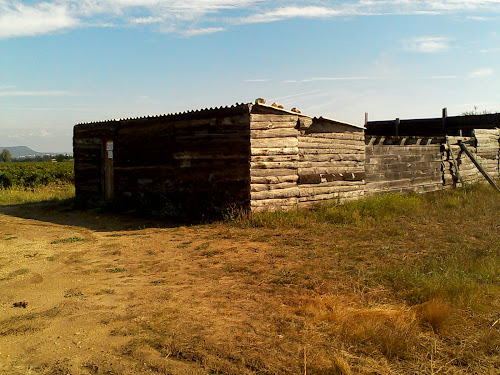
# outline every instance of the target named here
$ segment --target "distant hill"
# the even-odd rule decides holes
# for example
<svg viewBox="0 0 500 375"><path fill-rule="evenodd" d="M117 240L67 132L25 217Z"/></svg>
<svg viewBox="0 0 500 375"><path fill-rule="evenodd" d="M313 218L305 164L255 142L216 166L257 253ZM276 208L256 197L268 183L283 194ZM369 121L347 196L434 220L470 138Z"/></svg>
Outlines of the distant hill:
<svg viewBox="0 0 500 375"><path fill-rule="evenodd" d="M14 158L24 157L31 156L42 156L46 154L46 153L37 152L26 146L4 147L0 147L0 152L5 149L6 149L11 153L11 157Z"/></svg>

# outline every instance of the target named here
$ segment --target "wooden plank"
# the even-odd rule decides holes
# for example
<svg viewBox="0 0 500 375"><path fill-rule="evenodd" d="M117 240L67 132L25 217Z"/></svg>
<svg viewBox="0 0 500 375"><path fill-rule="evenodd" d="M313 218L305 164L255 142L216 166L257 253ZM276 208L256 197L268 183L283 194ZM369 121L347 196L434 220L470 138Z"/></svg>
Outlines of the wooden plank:
<svg viewBox="0 0 500 375"><path fill-rule="evenodd" d="M305 139L309 138L320 139L320 138L327 139L337 139L348 140L365 141L365 137L364 133L360 132L340 132L338 133L314 133L306 135L305 135L301 138Z"/></svg>
<svg viewBox="0 0 500 375"><path fill-rule="evenodd" d="M269 128L271 129L252 130L250 135L251 139L274 138L292 137L296 137L300 134L298 130L294 128Z"/></svg>
<svg viewBox="0 0 500 375"><path fill-rule="evenodd" d="M313 142L315 143L309 143L301 142L299 138L299 146L302 152L311 152L311 150L317 150L321 152L328 152L337 153L341 152L350 153L356 152L365 153L365 147L363 144L357 145L347 145L339 143L340 144L322 143Z"/></svg>
<svg viewBox="0 0 500 375"><path fill-rule="evenodd" d="M295 169L291 169L287 168L289 169L254 169L250 170L250 176L253 177L261 177L280 176L288 176L292 175L297 174L297 170Z"/></svg>
<svg viewBox="0 0 500 375"><path fill-rule="evenodd" d="M350 166L350 167L344 164L339 165L333 165L329 167L299 167L298 174L303 174L326 173L338 173L339 171L352 172L362 172L365 170L357 164Z"/></svg>
<svg viewBox="0 0 500 375"><path fill-rule="evenodd" d="M338 161L322 162L310 161L308 162L299 162L298 167L300 169L310 169L314 168L319 169L325 169L331 170L332 168L337 171L342 170L346 171L347 170L351 171L354 169L364 169L363 166L364 164L360 162L350 161Z"/></svg>
<svg viewBox="0 0 500 375"><path fill-rule="evenodd" d="M271 208L277 208L285 206L289 206L296 205L298 202L298 198L294 197L290 198L282 199L273 199L251 200L251 202L250 202L252 209L255 208L262 207Z"/></svg>
<svg viewBox="0 0 500 375"><path fill-rule="evenodd" d="M287 189L292 188L297 186L297 184L296 183L288 182L284 182L286 183L270 184L251 184L251 192L255 192L268 191L279 189Z"/></svg>
<svg viewBox="0 0 500 375"><path fill-rule="evenodd" d="M293 148L298 147L298 142L296 137L289 137L285 138L273 138L255 139L251 139L251 148L272 148L270 149L277 148Z"/></svg>
<svg viewBox="0 0 500 375"><path fill-rule="evenodd" d="M298 167L298 161L275 162L253 162L253 160L250 164L250 168L253 169L275 169L279 168L292 169L297 169Z"/></svg>
<svg viewBox="0 0 500 375"><path fill-rule="evenodd" d="M251 162L277 162L294 161L298 161L299 159L299 155L295 154L296 155L281 155L261 156L255 156L255 155L251 157Z"/></svg>
<svg viewBox="0 0 500 375"><path fill-rule="evenodd" d="M251 201L257 200L270 199L278 199L283 198L298 197L300 193L298 187L293 187L291 188L283 189L279 189L267 191L253 192L251 194Z"/></svg>
<svg viewBox="0 0 500 375"><path fill-rule="evenodd" d="M340 181L323 182L320 184L304 184L299 186L299 190L305 189L321 187L347 187L345 186L357 188L352 190L360 189L364 189L365 183L364 181L348 181L338 180Z"/></svg>
<svg viewBox="0 0 500 375"><path fill-rule="evenodd" d="M301 186L300 189L300 197L308 197L318 195L335 193L344 192L349 192L353 191L364 190L364 186L349 186L342 185L338 186L323 186L311 187L305 188Z"/></svg>
<svg viewBox="0 0 500 375"><path fill-rule="evenodd" d="M253 176L251 178L251 184L278 184L288 182L292 182L296 183L298 181L299 177L295 174L294 175L274 176L259 176L261 177Z"/></svg>
<svg viewBox="0 0 500 375"><path fill-rule="evenodd" d="M289 155L298 155L299 150L298 147L263 147L265 148L252 147L251 149L251 153L252 157L255 156L268 156Z"/></svg>
<svg viewBox="0 0 500 375"><path fill-rule="evenodd" d="M252 114L251 113L250 118L251 123L262 122L278 123L283 122L293 123L297 124L298 116L294 115L284 114Z"/></svg>
<svg viewBox="0 0 500 375"><path fill-rule="evenodd" d="M364 154L304 154L300 156L300 161L303 162L311 161L314 162L347 161L362 162L366 159Z"/></svg>

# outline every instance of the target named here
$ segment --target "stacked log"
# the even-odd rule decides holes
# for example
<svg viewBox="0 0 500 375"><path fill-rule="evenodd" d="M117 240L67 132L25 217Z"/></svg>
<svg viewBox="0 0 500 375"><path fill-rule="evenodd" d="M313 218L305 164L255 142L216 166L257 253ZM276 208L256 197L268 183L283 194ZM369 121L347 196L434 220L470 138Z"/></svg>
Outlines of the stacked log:
<svg viewBox="0 0 500 375"><path fill-rule="evenodd" d="M387 137L379 138L367 136L366 141L366 158L365 162L366 180L366 194L373 194L385 192L406 192L410 191L423 192L438 190L442 188L442 173L441 146L439 141L431 138L409 137Z"/></svg>
<svg viewBox="0 0 500 375"><path fill-rule="evenodd" d="M250 114L250 143L251 147L250 156L250 185L251 207L252 211L256 211L291 208L296 207L298 202L299 190L297 186L298 176L297 172L299 159L298 152L298 136L299 132L296 128L298 120L298 115L268 113L270 114Z"/></svg>
<svg viewBox="0 0 500 375"><path fill-rule="evenodd" d="M477 142L477 157L478 161L487 172L493 177L500 177L499 163L500 149L500 129L496 128L496 129L475 129L475 135Z"/></svg>
<svg viewBox="0 0 500 375"><path fill-rule="evenodd" d="M481 177L480 173L473 163L461 149L458 143L459 139L463 142L472 154L477 155L475 144L475 139L471 137L448 136L449 142L452 152L445 147L442 148L442 164L443 182L446 187L456 186L458 179L455 166L451 155L454 155L459 172L460 175L466 184L478 181Z"/></svg>
<svg viewBox="0 0 500 375"><path fill-rule="evenodd" d="M298 201L300 206L309 206L325 200L335 200L340 202L364 196L365 174L364 167L365 155L364 136L363 132L325 132L323 133L312 133L300 135L298 139L299 151L298 171L300 196Z"/></svg>

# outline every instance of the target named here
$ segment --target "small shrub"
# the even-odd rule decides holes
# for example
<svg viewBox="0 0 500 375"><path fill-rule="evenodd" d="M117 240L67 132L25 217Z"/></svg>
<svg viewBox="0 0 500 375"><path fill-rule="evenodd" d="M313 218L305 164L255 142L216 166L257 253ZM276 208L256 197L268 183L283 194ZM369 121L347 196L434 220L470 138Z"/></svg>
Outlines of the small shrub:
<svg viewBox="0 0 500 375"><path fill-rule="evenodd" d="M107 272L112 273L120 273L125 272L128 270L125 268L114 268L110 269L107 269Z"/></svg>
<svg viewBox="0 0 500 375"><path fill-rule="evenodd" d="M69 243L82 242L89 241L86 239L81 237L75 236L71 237L55 240L50 243L52 244Z"/></svg>

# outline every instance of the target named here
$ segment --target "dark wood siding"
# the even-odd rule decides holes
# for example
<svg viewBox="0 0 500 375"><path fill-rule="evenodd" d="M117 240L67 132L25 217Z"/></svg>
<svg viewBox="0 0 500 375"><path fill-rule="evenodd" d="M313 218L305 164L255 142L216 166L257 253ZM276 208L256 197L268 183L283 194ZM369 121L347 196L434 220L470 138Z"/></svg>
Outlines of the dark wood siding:
<svg viewBox="0 0 500 375"><path fill-rule="evenodd" d="M234 206L248 208L250 200L250 170L249 166L250 150L249 108L246 104L234 107L175 115L123 120L114 122L79 125L75 126L74 143L77 196L91 196L102 198L103 194L101 170L103 143L110 138L114 141L113 159L114 173L114 196L148 204L170 200L183 207L199 211L215 211Z"/></svg>

